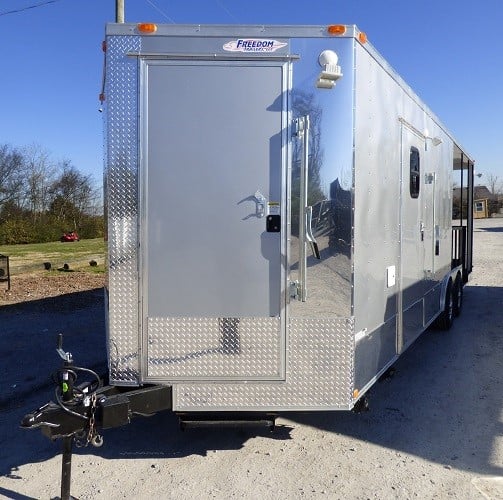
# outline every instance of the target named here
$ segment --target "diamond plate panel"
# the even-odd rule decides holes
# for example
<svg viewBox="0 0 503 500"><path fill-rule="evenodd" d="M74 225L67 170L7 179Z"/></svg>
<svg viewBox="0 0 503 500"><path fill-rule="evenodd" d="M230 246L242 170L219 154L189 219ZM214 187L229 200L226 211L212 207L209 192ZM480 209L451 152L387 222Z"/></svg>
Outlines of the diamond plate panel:
<svg viewBox="0 0 503 500"><path fill-rule="evenodd" d="M138 237L137 233L138 217L138 131L137 118L138 72L137 61L126 56L127 51L140 51L140 36L117 36L107 38L106 99L106 164L105 168L106 182L106 198L108 219L109 259L109 350L110 380L115 383L136 384L139 378L138 291Z"/></svg>
<svg viewBox="0 0 503 500"><path fill-rule="evenodd" d="M174 385L173 408L177 411L220 410L292 410L315 409L347 409L351 407L354 375L354 320L341 318L328 319L292 318L290 322L286 382L251 383L189 384Z"/></svg>
<svg viewBox="0 0 503 500"><path fill-rule="evenodd" d="M249 380L255 378L280 379L283 375L281 350L281 318L268 317L266 318L148 318L148 377L166 380L185 379L212 379L244 379Z"/></svg>

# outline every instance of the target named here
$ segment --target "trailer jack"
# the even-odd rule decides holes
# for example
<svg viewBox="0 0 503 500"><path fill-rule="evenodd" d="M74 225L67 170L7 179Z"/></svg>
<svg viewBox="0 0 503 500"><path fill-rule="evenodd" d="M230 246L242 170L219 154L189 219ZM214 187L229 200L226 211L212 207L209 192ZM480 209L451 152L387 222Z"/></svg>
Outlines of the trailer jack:
<svg viewBox="0 0 503 500"><path fill-rule="evenodd" d="M97 429L108 429L128 424L134 416L150 416L158 412L171 409L171 386L144 386L137 388L126 388L103 385L101 378L92 370L76 366L70 353L62 350L63 336L59 334L57 352L63 360L63 366L53 377L56 384L55 395L56 402L50 401L31 413L24 416L20 427L27 429L40 428L43 434L53 440L62 439L61 500L71 499L70 492L72 456L73 443L78 447L91 445L100 448L104 441ZM79 374L91 379L77 384Z"/></svg>

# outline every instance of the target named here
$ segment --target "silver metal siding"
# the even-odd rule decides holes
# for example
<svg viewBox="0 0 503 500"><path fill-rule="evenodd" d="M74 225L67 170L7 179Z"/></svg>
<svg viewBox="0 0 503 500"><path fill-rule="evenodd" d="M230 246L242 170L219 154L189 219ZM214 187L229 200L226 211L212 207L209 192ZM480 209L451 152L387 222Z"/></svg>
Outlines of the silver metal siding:
<svg viewBox="0 0 503 500"><path fill-rule="evenodd" d="M308 204L327 214L323 221L313 223L313 232L319 246L321 259L317 260L309 252L307 274L307 302L290 301L290 317L320 318L347 317L352 316L352 287L351 242L353 185L353 68L354 64L353 49L354 40L349 38L317 39L296 39L291 42L292 51L303 55L293 66L292 112L294 116L309 114L311 118L310 171ZM318 55L325 50L334 50L338 56L343 75L332 90L316 89L315 82L320 70ZM291 266L290 281L299 279L297 268L299 248L295 220L292 221L289 262ZM296 211L299 193L295 183L295 169L292 174L292 215ZM297 155L294 149L292 169L297 163Z"/></svg>
<svg viewBox="0 0 503 500"><path fill-rule="evenodd" d="M439 286L450 265L451 198L452 140L428 109L388 65L377 57L373 50L369 51L356 44L355 108L355 212L354 235L354 310L357 339L355 359L355 388L363 388L422 332L439 310ZM421 194L419 200L411 200L409 195L408 160L401 157L401 150L408 150L412 143L401 143L404 139L403 130L414 130L408 135L416 137L421 157ZM426 237L424 250L417 248L420 222L425 222ZM395 265L396 275L395 285L388 286L386 269ZM435 256L435 228L439 226L440 255ZM435 187L426 185L426 174L435 174ZM438 147L432 144L431 137L440 137L443 142ZM426 280L427 270L432 267L432 275ZM410 129L404 123L412 125Z"/></svg>
<svg viewBox="0 0 503 500"><path fill-rule="evenodd" d="M128 58L124 55L130 51L139 51L141 47L141 39L136 36L109 37L107 41L106 116L107 150L106 154L107 162L105 170L107 192L106 197L107 210L109 279L108 322L108 341L110 382L119 385L138 385L140 373L139 357L138 272L138 144L138 69L136 60Z"/></svg>
<svg viewBox="0 0 503 500"><path fill-rule="evenodd" d="M386 270L390 265L399 268L399 228L400 170L400 124L397 117L403 113L404 93L390 76L366 50L357 44L355 66L355 185L354 208L354 304L355 328L357 332L366 329L370 332L396 315L397 305L398 278L394 287L388 287Z"/></svg>

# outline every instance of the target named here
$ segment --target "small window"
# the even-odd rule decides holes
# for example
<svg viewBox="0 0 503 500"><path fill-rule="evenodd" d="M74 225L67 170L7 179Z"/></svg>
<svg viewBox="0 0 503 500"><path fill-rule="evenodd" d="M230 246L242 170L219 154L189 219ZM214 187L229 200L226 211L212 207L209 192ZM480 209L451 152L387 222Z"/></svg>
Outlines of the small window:
<svg viewBox="0 0 503 500"><path fill-rule="evenodd" d="M483 202L475 202L475 211L478 212L483 212L484 210L484 206Z"/></svg>
<svg viewBox="0 0 503 500"><path fill-rule="evenodd" d="M419 150L415 147L411 147L410 152L410 196L413 198L418 198L420 189L420 159Z"/></svg>

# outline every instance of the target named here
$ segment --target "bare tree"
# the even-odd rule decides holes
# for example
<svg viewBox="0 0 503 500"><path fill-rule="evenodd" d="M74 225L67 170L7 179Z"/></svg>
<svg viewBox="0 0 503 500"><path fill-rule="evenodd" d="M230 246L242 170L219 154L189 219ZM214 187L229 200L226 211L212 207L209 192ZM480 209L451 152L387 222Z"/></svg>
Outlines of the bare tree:
<svg viewBox="0 0 503 500"><path fill-rule="evenodd" d="M502 182L497 175L490 173L486 175L486 185L489 190L493 195L502 194L503 189L503 184Z"/></svg>
<svg viewBox="0 0 503 500"><path fill-rule="evenodd" d="M50 154L40 146L34 144L24 149L24 154L26 169L24 188L25 195L24 200L24 205L31 213L33 222L40 220L49 208L51 200L50 186L53 182L56 171L56 167L50 159Z"/></svg>
<svg viewBox="0 0 503 500"><path fill-rule="evenodd" d="M51 212L61 221L67 223L72 223L73 229L77 229L82 216L91 212L93 203L96 197L91 176L83 174L76 169L69 161L65 160L60 165L61 173L52 184L50 191L52 199L51 206Z"/></svg>
<svg viewBox="0 0 503 500"><path fill-rule="evenodd" d="M9 145L0 145L0 244L26 242L53 241L60 237L62 231L78 229L86 237L96 237L103 233L102 198L91 176L83 174L67 160L57 164L51 159L51 155L39 145L33 145L22 149L14 148Z"/></svg>
<svg viewBox="0 0 503 500"><path fill-rule="evenodd" d="M0 207L7 202L18 202L22 194L22 190L24 177L25 165L24 159L22 153L16 149L8 145L0 145Z"/></svg>

